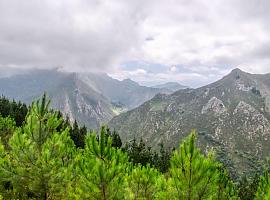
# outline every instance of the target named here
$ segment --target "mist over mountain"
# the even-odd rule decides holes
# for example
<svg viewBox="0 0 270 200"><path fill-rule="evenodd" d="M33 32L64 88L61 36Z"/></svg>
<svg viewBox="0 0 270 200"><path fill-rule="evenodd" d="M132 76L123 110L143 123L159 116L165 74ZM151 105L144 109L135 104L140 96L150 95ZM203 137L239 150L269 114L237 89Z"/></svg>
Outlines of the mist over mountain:
<svg viewBox="0 0 270 200"><path fill-rule="evenodd" d="M197 129L198 133L198 142L204 151L215 150L217 158L223 162L232 172L236 176L247 171L256 170L270 153L269 143L270 139L270 74L251 74L244 72L239 69L235 69L221 80L197 89L188 89L180 90L170 95L165 95L159 94L139 107L115 117L110 122L110 127L115 128L124 140L128 141L134 138L143 138L151 146L157 147L159 143L163 143L167 146L172 146L176 147L182 139L186 137L193 128Z"/></svg>
<svg viewBox="0 0 270 200"><path fill-rule="evenodd" d="M25 70L20 73L10 73L0 79L0 94L18 100L20 100L28 104L42 95L42 93L46 91L52 100L53 107L59 109L70 118L71 121L77 119L80 124L85 124L90 128L99 128L100 125L109 121L114 116L124 111L135 108L153 97L158 93L169 93L168 89L161 89L142 86L135 82L130 80L119 81L110 77L104 73L74 73L62 72L56 69L52 69L50 70Z"/></svg>

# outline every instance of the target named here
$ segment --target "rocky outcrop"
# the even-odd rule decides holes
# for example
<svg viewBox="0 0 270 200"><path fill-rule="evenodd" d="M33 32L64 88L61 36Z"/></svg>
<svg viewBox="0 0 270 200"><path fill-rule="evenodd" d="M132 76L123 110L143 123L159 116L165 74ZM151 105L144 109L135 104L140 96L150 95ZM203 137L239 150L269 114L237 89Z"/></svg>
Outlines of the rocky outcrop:
<svg viewBox="0 0 270 200"><path fill-rule="evenodd" d="M220 115L227 111L227 109L223 102L219 99L216 97L212 97L208 102L206 105L204 105L201 111L202 114L205 114L211 112L215 114L216 115Z"/></svg>

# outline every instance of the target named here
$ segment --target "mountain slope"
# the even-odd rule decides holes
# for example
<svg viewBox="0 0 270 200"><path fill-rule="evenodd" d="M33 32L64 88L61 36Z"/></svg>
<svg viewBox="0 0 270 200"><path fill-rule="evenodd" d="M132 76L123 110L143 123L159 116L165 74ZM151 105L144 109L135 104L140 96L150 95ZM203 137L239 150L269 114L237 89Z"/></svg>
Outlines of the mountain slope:
<svg viewBox="0 0 270 200"><path fill-rule="evenodd" d="M156 146L162 142L169 146L177 146L180 140L187 136L191 129L196 128L198 132L198 143L206 152L213 148L217 153L217 157L229 167L234 175L247 171L256 170L257 162L260 162L270 155L270 121L270 74L262 75L254 75L243 72L238 69L234 69L231 73L215 83L196 89L188 89L180 90L170 95L158 95L141 106L133 110L115 117L110 122L110 126L116 129L120 134L124 140L128 140L141 137L146 140L149 145Z"/></svg>
<svg viewBox="0 0 270 200"><path fill-rule="evenodd" d="M72 120L77 119L82 124L87 124L88 127L97 128L100 124L108 121L115 115L112 110L112 106L107 98L98 93L86 84L77 78L79 77L74 73L65 73L54 70L35 70L28 73L7 78L0 79L0 93L10 98L13 98L27 103L31 103L35 99L42 95L45 90L52 100L52 106L60 110Z"/></svg>
<svg viewBox="0 0 270 200"><path fill-rule="evenodd" d="M53 90L49 91L49 94L52 99L52 106L60 110L71 118L72 120L77 119L80 124L85 124L91 128L99 128L100 125L109 121L115 114L112 109L112 105L108 99L102 95L98 93L86 84L80 80L78 78L76 74L71 74L60 84Z"/></svg>
<svg viewBox="0 0 270 200"><path fill-rule="evenodd" d="M167 92L167 90L161 89L155 89L142 86L130 80L120 81L112 78L105 74L79 73L69 73L61 72L56 69L50 70L27 70L17 75L4 77L0 78L0 94L22 101L26 103L30 103L35 99L41 96L44 91L46 91L52 99L52 103L53 107L61 110L65 114L69 116L71 120L77 119L81 124L85 124L90 128L96 129L102 124L107 122L114 116L124 111L137 107L160 92Z"/></svg>

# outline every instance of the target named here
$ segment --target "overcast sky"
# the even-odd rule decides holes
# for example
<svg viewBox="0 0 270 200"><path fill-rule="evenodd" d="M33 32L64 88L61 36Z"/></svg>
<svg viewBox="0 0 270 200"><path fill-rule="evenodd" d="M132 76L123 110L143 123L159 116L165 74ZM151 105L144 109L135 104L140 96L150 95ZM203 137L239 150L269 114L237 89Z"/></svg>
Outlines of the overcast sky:
<svg viewBox="0 0 270 200"><path fill-rule="evenodd" d="M30 67L47 68L60 66L69 71L97 71L106 72L119 79L130 78L144 84L151 84L170 81L175 81L192 86L199 86L218 79L236 67L252 73L265 73L270 72L270 0L265 0L0 0L0 66L2 71L6 66L13 67L26 68Z"/></svg>

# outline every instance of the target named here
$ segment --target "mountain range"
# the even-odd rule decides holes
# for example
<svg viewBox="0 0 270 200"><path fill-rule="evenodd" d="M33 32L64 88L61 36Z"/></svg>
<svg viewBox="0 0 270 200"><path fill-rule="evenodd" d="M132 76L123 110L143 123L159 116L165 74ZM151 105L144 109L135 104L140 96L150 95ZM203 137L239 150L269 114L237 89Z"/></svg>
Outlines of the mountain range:
<svg viewBox="0 0 270 200"><path fill-rule="evenodd" d="M154 88L142 86L135 82L129 79L121 81L114 79L103 73L71 73L59 71L58 69L44 70L6 70L0 78L0 94L29 104L35 99L39 98L45 90L52 100L52 105L53 107L61 110L72 121L76 119L80 124L84 124L89 128L94 129L98 128L101 124L106 123L116 115L122 112L135 108L159 93L171 93L172 90L164 88Z"/></svg>
<svg viewBox="0 0 270 200"><path fill-rule="evenodd" d="M270 74L251 74L244 72L239 69L235 69L229 74L218 81L200 88L194 89L185 89L177 91L169 95L163 94L159 94L135 109L121 114L115 117L110 121L109 125L117 130L124 141L128 141L134 138L143 138L147 143L155 148L161 143L168 147L174 147L178 146L179 142L189 134L192 129L196 129L198 133L198 145L206 152L214 150L216 157L226 165L234 176L244 173L258 170L258 166L262 166L265 160L270 154Z"/></svg>
<svg viewBox="0 0 270 200"><path fill-rule="evenodd" d="M236 69L218 81L202 87L194 89L171 82L165 84L149 87L142 86L130 79L120 81L112 78L106 74L88 73L73 73L63 72L57 69L49 70L35 70L21 71L14 75L14 70L3 73L0 79L0 94L28 103L40 97L45 90L51 98L53 107L61 110L72 121L76 119L80 124L85 124L88 128L95 129L99 128L101 124L107 123L118 132L124 142L137 138L142 138L156 150L161 142L167 147L177 147L180 141L188 135L192 129L196 129L198 133L198 144L204 152L214 151L217 158L227 166L233 176L237 177L246 172L258 171L265 162L265 158L270 155L270 74L252 74Z"/></svg>
<svg viewBox="0 0 270 200"><path fill-rule="evenodd" d="M167 83L156 85L151 87L156 88L161 88L171 90L173 92L178 91L176 90L185 89L189 87L187 86L182 85L177 82L167 82Z"/></svg>

